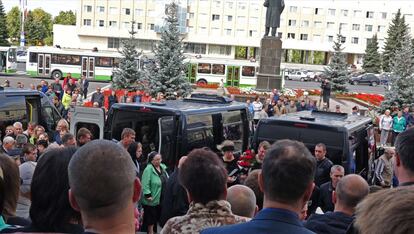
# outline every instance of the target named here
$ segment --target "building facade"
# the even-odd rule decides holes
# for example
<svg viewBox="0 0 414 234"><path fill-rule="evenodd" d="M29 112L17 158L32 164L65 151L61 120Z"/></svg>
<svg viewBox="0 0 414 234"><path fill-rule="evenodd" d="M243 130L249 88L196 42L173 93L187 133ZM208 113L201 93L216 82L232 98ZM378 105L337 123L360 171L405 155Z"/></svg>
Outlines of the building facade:
<svg viewBox="0 0 414 234"><path fill-rule="evenodd" d="M278 31L278 35L282 38L284 53L282 60L286 62L323 65L329 61L329 53L339 32L343 35L344 49L349 64L361 65L366 45L373 35L377 34L380 48L383 48L388 27L397 10L400 9L410 27L414 25L414 1L400 0L285 0L285 9L281 17L281 27ZM260 41L264 33L264 29L266 10L262 0L182 0L178 1L180 8L179 14L180 30L186 44L185 52L208 57L217 57L241 59L257 58L259 53ZM151 51L152 46L160 37L160 29L164 23L165 5L169 0L79 0L76 27L54 25L54 44L63 47L80 48L84 49L97 47L102 50L116 50L120 45L121 40L128 37L132 21L136 22L138 45L143 51Z"/></svg>

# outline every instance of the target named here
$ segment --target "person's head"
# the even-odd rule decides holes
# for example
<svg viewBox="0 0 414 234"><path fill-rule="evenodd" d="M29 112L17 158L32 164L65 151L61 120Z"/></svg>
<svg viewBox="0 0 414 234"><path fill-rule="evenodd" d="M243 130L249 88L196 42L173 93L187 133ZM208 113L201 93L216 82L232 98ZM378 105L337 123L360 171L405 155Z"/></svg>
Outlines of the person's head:
<svg viewBox="0 0 414 234"><path fill-rule="evenodd" d="M338 183L336 188L333 192L332 197L333 202L335 205L335 209L345 209L353 213L358 203L362 201L369 193L369 186L365 179L359 175L355 174L350 174L343 177Z"/></svg>
<svg viewBox="0 0 414 234"><path fill-rule="evenodd" d="M82 80L85 80L86 78L85 74L84 76L83 74L81 77Z"/></svg>
<svg viewBox="0 0 414 234"><path fill-rule="evenodd" d="M223 144L218 145L217 148L219 150L223 153L223 156L230 159L231 158L234 156L233 153L235 148L235 144L232 142L234 141L226 140L221 143Z"/></svg>
<svg viewBox="0 0 414 234"><path fill-rule="evenodd" d="M23 156L24 154L25 161L36 161L37 157L37 147L34 145L30 143L28 143L24 145L22 150Z"/></svg>
<svg viewBox="0 0 414 234"><path fill-rule="evenodd" d="M392 189L384 189L368 196L357 206L356 211L355 227L358 229L359 233L399 234L412 233L414 232L414 224L412 221L412 217L414 217L414 209L410 208L414 206L414 190L406 187L400 187Z"/></svg>
<svg viewBox="0 0 414 234"><path fill-rule="evenodd" d="M38 139L40 135L45 133L45 130L43 126L39 125L38 124L35 128L34 132L36 140L37 139Z"/></svg>
<svg viewBox="0 0 414 234"><path fill-rule="evenodd" d="M385 147L384 150L384 155L389 159L390 159L395 155L395 151L394 147Z"/></svg>
<svg viewBox="0 0 414 234"><path fill-rule="evenodd" d="M290 106L293 107L296 105L296 101L294 100L290 100Z"/></svg>
<svg viewBox="0 0 414 234"><path fill-rule="evenodd" d="M344 177L345 172L343 166L339 165L334 165L331 167L330 174L331 182L333 187L336 188L337 184L340 179Z"/></svg>
<svg viewBox="0 0 414 234"><path fill-rule="evenodd" d="M256 95L254 100L257 102L261 101L260 100L260 96L258 95Z"/></svg>
<svg viewBox="0 0 414 234"><path fill-rule="evenodd" d="M259 144L258 148L257 159L261 162L262 162L265 156L266 152L271 146L269 142L267 141L263 141Z"/></svg>
<svg viewBox="0 0 414 234"><path fill-rule="evenodd" d="M16 122L13 124L14 130L14 135L16 135L16 136L23 133L23 126L21 122Z"/></svg>
<svg viewBox="0 0 414 234"><path fill-rule="evenodd" d="M256 213L258 208L256 204L256 198L254 193L253 190L248 187L244 185L234 185L227 189L227 201L230 203L232 212L233 214L245 217L252 218L255 214Z"/></svg>
<svg viewBox="0 0 414 234"><path fill-rule="evenodd" d="M326 156L327 151L326 150L326 145L322 143L320 143L315 146L315 156L318 161L323 160Z"/></svg>
<svg viewBox="0 0 414 234"><path fill-rule="evenodd" d="M15 141L13 137L7 136L3 139L3 145L4 149L9 150L13 149L15 145Z"/></svg>
<svg viewBox="0 0 414 234"><path fill-rule="evenodd" d="M48 147L49 144L48 141L44 140L38 140L36 143L36 145L38 153L39 156L43 154Z"/></svg>
<svg viewBox="0 0 414 234"><path fill-rule="evenodd" d="M58 84L59 84L60 80L60 78L55 78L55 83Z"/></svg>
<svg viewBox="0 0 414 234"><path fill-rule="evenodd" d="M100 93L101 92L101 88L99 87L97 87L96 90L97 93Z"/></svg>
<svg viewBox="0 0 414 234"><path fill-rule="evenodd" d="M16 147L21 148L24 144L28 143L28 139L27 136L26 136L23 134L18 134L16 137Z"/></svg>
<svg viewBox="0 0 414 234"><path fill-rule="evenodd" d="M58 96L54 96L53 99L53 103L56 105L60 103L59 97Z"/></svg>
<svg viewBox="0 0 414 234"><path fill-rule="evenodd" d="M300 212L303 207L310 197L312 193L314 186L313 180L315 175L316 161L315 159L303 143L297 141L287 140L280 140L275 143L272 146L267 152L263 162L262 171L259 177L259 184L264 193L264 204L273 202L285 204Z"/></svg>
<svg viewBox="0 0 414 234"><path fill-rule="evenodd" d="M405 108L404 106L403 112L405 113L409 113L409 108L407 105Z"/></svg>
<svg viewBox="0 0 414 234"><path fill-rule="evenodd" d="M37 87L33 84L30 84L29 86L31 90L35 90L36 88Z"/></svg>
<svg viewBox="0 0 414 234"><path fill-rule="evenodd" d="M135 141L136 133L133 129L129 128L124 128L121 134L121 140L124 145L124 146L128 146L133 142Z"/></svg>
<svg viewBox="0 0 414 234"><path fill-rule="evenodd" d="M2 173L0 180L0 184L4 187L0 190L0 214L7 219L8 218L15 215L19 193L19 188L20 182L19 171L18 167L14 161L10 157L0 153L0 166Z"/></svg>
<svg viewBox="0 0 414 234"><path fill-rule="evenodd" d="M359 111L357 106L353 106L355 107L352 107L352 113L357 113Z"/></svg>
<svg viewBox="0 0 414 234"><path fill-rule="evenodd" d="M383 113L387 116L389 116L391 112L390 110L387 110Z"/></svg>
<svg viewBox="0 0 414 234"><path fill-rule="evenodd" d="M405 131L399 134L396 139L395 146L395 173L401 183L406 182L414 182L414 154L413 156L414 148L414 128L410 128Z"/></svg>
<svg viewBox="0 0 414 234"><path fill-rule="evenodd" d="M149 164L150 162L153 166L158 167L160 166L162 161L162 157L161 154L155 151L153 151L149 153L147 159Z"/></svg>
<svg viewBox="0 0 414 234"><path fill-rule="evenodd" d="M261 171L260 169L256 169L256 170L251 171L248 175L245 181L244 180L244 185L250 188L251 188L255 195L256 199L256 205L257 205L259 210L261 210L263 207L263 195L264 197L263 191L261 191L258 181L259 173L260 175Z"/></svg>
<svg viewBox="0 0 414 234"><path fill-rule="evenodd" d="M48 144L49 142L49 137L47 133L42 133L38 136L38 140L43 140L47 142Z"/></svg>
<svg viewBox="0 0 414 234"><path fill-rule="evenodd" d="M74 135L70 133L65 133L62 137L62 142L63 146L67 147L72 146L76 146L76 140Z"/></svg>
<svg viewBox="0 0 414 234"><path fill-rule="evenodd" d="M137 161L142 155L143 150L142 149L142 144L138 142L132 142L128 148L128 152L130 155L133 161Z"/></svg>
<svg viewBox="0 0 414 234"><path fill-rule="evenodd" d="M80 128L77 133L77 143L79 147L82 146L87 143L91 141L92 137L92 133L86 128Z"/></svg>
<svg viewBox="0 0 414 234"><path fill-rule="evenodd" d="M341 106L340 105L336 105L335 107L335 111L338 113L342 112L341 111Z"/></svg>
<svg viewBox="0 0 414 234"><path fill-rule="evenodd" d="M247 105L250 105L251 101L250 99L247 99L246 102Z"/></svg>
<svg viewBox="0 0 414 234"><path fill-rule="evenodd" d="M45 80L41 80L41 84L42 86L46 85L46 81Z"/></svg>
<svg viewBox="0 0 414 234"><path fill-rule="evenodd" d="M69 78L71 78L71 73L68 72L66 77Z"/></svg>
<svg viewBox="0 0 414 234"><path fill-rule="evenodd" d="M179 179L181 183L186 190L189 197L189 200L198 203L206 204L211 201L225 199L226 195L227 175L227 171L222 162L213 151L202 149L195 149L188 154L187 158L181 166L179 172Z"/></svg>
<svg viewBox="0 0 414 234"><path fill-rule="evenodd" d="M72 158L69 164L68 171L70 188L69 193L69 199L73 208L81 212L83 220L93 220L110 219L123 213L130 216L133 223L135 203L139 200L141 189L141 185L139 181L136 177L134 166L130 156L124 148L113 142L105 140L94 140L78 149Z"/></svg>
<svg viewBox="0 0 414 234"><path fill-rule="evenodd" d="M57 131L62 132L68 132L69 130L69 126L68 122L64 119L60 119L58 122L56 129Z"/></svg>
<svg viewBox="0 0 414 234"><path fill-rule="evenodd" d="M5 136L13 136L14 134L14 127L11 125L10 125L6 127L5 132Z"/></svg>
<svg viewBox="0 0 414 234"><path fill-rule="evenodd" d="M403 113L402 111L398 111L397 115L399 116L397 117L402 117Z"/></svg>

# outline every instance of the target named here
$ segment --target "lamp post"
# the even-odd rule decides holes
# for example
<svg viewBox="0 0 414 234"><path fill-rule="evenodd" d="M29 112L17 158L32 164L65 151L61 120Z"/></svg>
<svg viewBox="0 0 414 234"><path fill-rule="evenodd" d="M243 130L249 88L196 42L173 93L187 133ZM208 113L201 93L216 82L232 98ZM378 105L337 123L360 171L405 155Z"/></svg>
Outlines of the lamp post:
<svg viewBox="0 0 414 234"><path fill-rule="evenodd" d="M23 47L25 46L25 35L24 26L26 14L27 6L27 0L20 0L21 18L21 29L20 42L20 46Z"/></svg>

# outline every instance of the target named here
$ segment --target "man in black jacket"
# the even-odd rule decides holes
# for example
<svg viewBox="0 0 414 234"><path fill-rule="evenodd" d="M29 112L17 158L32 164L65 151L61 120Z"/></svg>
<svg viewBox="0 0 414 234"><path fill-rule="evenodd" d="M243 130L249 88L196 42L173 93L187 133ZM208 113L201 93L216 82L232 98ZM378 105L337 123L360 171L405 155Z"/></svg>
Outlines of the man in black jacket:
<svg viewBox="0 0 414 234"><path fill-rule="evenodd" d="M92 96L91 99L92 103L93 103L97 102L99 107L102 107L104 103L104 96L101 92L101 88L97 86L96 91Z"/></svg>
<svg viewBox="0 0 414 234"><path fill-rule="evenodd" d="M320 187L323 184L330 181L330 170L333 164L326 156L327 151L326 149L326 145L322 143L320 143L315 146L315 156L317 160L317 165L315 177L315 184Z"/></svg>
<svg viewBox="0 0 414 234"><path fill-rule="evenodd" d="M338 165L333 165L331 168L330 175L331 181L325 183L320 186L320 192L318 205L322 210L325 213L329 211L333 211L334 209L334 205L332 199L332 193L336 188L339 181L343 176L344 178L344 169L342 166Z"/></svg>

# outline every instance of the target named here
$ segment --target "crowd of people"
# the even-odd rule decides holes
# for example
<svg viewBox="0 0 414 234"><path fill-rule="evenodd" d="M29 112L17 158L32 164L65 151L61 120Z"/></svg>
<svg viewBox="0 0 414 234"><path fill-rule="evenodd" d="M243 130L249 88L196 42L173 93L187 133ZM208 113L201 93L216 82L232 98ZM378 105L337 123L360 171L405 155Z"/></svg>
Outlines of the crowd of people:
<svg viewBox="0 0 414 234"><path fill-rule="evenodd" d="M253 150L254 162L247 168L240 167L240 156L235 153L235 144L227 139L214 149L206 147L192 150L188 155L181 157L175 169L167 168L162 162L163 155L155 151L143 156L141 143L135 141L136 132L129 128L123 129L120 141L94 140L91 132L85 128L80 128L75 136L70 133L66 120L62 119L58 124L56 131L49 136L40 125L29 124L26 129L19 121L8 127L2 141L0 160L0 233L34 232L81 233L134 233L138 230L149 233L354 233L409 233L414 227L404 215L410 216L411 210L407 209L414 192L410 185L414 184L414 161L411 153L414 149L414 128L404 131L396 137L395 148L386 148L381 157L375 161L371 181L355 174L345 175L345 169L340 165L335 165L330 161L327 147L322 143L316 145L312 154L303 143L291 140L279 140L272 145L265 141L260 143L256 155ZM384 201L388 205L384 208L393 214L402 213L390 219L383 218L385 214L380 210ZM399 189L393 182L394 178L399 181Z"/></svg>
<svg viewBox="0 0 414 234"><path fill-rule="evenodd" d="M392 110L388 109L383 112L385 113L378 117L378 125L380 133L380 142L381 146L392 145L392 147L395 143L396 137L401 133L410 128L414 126L414 112L413 114L414 109L412 109L408 106L404 106L401 110L397 107L393 107Z"/></svg>

